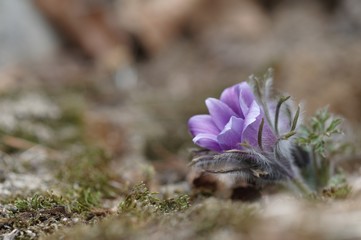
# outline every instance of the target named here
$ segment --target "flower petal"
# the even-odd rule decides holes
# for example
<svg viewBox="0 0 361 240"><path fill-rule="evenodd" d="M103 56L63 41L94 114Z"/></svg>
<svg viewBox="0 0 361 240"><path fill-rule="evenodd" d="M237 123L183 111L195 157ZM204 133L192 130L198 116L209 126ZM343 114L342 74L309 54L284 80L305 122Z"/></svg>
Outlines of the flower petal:
<svg viewBox="0 0 361 240"><path fill-rule="evenodd" d="M190 133L194 136L201 133L210 133L215 135L219 134L220 131L216 126L213 121L211 116L209 115L203 114L205 115L196 115L190 118L188 122L188 126Z"/></svg>
<svg viewBox="0 0 361 240"><path fill-rule="evenodd" d="M209 98L206 100L206 104L210 114L215 124L218 128L220 130L222 130L232 116L236 116L236 114L231 108L221 101L217 99L213 98Z"/></svg>
<svg viewBox="0 0 361 240"><path fill-rule="evenodd" d="M198 134L197 136L193 138L193 142L198 145L204 148L215 151L220 152L221 152L221 148L219 144L218 145L217 137L216 135L203 133L202 134Z"/></svg>
<svg viewBox="0 0 361 240"><path fill-rule="evenodd" d="M244 118L239 102L240 91L239 84L238 84L224 90L221 95L220 100L229 106L237 115L242 117Z"/></svg>
<svg viewBox="0 0 361 240"><path fill-rule="evenodd" d="M217 141L218 139L219 144L223 150L238 149L240 149L240 144L242 140L242 133L244 122L244 120L240 118L237 118L233 116L230 120L226 125L222 132L217 136Z"/></svg>
<svg viewBox="0 0 361 240"><path fill-rule="evenodd" d="M255 146L259 145L258 144L258 131L260 123L262 119L261 111L259 105L255 102L257 101L253 101L245 118L244 127L242 133L242 139L247 141L250 145Z"/></svg>
<svg viewBox="0 0 361 240"><path fill-rule="evenodd" d="M244 116L246 115L249 110L250 107L255 99L255 97L251 88L246 82L243 82L239 84L239 104Z"/></svg>
<svg viewBox="0 0 361 240"><path fill-rule="evenodd" d="M260 107L259 106L256 101L253 101L245 117L244 127L243 132L245 132L245 131L251 124L255 122L257 118L261 113Z"/></svg>

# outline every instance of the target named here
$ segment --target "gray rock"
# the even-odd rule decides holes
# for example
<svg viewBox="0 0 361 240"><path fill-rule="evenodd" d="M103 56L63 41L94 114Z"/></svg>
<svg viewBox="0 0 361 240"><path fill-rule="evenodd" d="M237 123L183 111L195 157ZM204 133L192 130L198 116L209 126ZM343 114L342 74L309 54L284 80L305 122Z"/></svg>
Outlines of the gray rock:
<svg viewBox="0 0 361 240"><path fill-rule="evenodd" d="M33 4L33 1L29 0L26 1L22 0L0 0L0 67L13 63L16 63L26 61L40 60L53 54L56 50L58 46L56 38L44 19L42 17Z"/></svg>

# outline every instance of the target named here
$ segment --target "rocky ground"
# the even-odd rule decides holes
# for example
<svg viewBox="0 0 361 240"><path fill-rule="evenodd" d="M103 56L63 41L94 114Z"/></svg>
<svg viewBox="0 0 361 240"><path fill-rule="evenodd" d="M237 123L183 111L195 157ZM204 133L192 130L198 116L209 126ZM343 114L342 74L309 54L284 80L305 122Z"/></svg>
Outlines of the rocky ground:
<svg viewBox="0 0 361 240"><path fill-rule="evenodd" d="M262 239L360 239L361 207L360 129L358 125L361 120L360 49L361 21L359 14L360 4L356 1L335 1L335 6L326 1L306 1L301 4L296 1L236 1L215 1L215 5L205 8L204 1L187 1L195 9L181 5L187 20L180 16L155 30L141 20L138 27L120 19L123 25L132 30L142 48L138 55L115 68L109 62L97 59L96 63L63 51L48 61L5 65L0 72L0 234L5 239L167 239L171 236L175 239ZM261 73L269 67L274 67L276 88L287 92L298 102L303 102L305 121L320 107L329 105L331 111L344 117L344 131L353 150L331 160L343 169L341 180L337 178L317 194L303 197L279 186L264 192L260 200L252 202L232 201L193 191L186 180L189 173L190 149L194 148L186 124L190 116L205 112L204 99L211 96L218 97L223 88L247 79L248 75ZM128 5L118 11L128 10L129 19L142 17L136 10L139 5ZM158 7L143 10L147 14L157 13ZM165 20L150 18L156 23Z"/></svg>

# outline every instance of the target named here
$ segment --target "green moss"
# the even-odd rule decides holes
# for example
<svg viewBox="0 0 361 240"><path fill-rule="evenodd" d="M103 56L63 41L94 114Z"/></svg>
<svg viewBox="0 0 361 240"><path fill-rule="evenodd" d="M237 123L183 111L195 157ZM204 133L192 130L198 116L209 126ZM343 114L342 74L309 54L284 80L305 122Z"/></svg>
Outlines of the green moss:
<svg viewBox="0 0 361 240"><path fill-rule="evenodd" d="M3 209L1 223L6 227L0 229L0 234L8 232L11 229L16 229L19 231L16 239L34 239L34 236L38 236L45 233L51 233L62 226L70 223L70 221L66 222L62 220L71 217L72 213L69 205L70 201L64 197L56 195L51 192L39 192L27 197L22 197L18 196L15 200L7 199L8 203L4 203L6 207Z"/></svg>
<svg viewBox="0 0 361 240"><path fill-rule="evenodd" d="M31 196L27 197L18 197L13 201L7 201L7 205L8 204L14 205L18 212L23 212L34 211L54 208L55 207L63 206L68 212L73 213L81 213L88 212L92 210L92 208L98 207L100 202L100 193L92 190L93 189L84 189L80 188L76 189L68 190L65 194L61 196L48 192L36 193Z"/></svg>
<svg viewBox="0 0 361 240"><path fill-rule="evenodd" d="M11 95L2 97L1 100L9 101L12 104L22 104L17 102L22 96L27 94L34 95L40 95L44 104L48 104L49 110L54 110L55 113L49 116L45 114L36 112L36 109L27 113L20 112L20 116L16 109L7 112L9 118L13 118L16 124L14 128L8 128L4 126L0 126L0 133L3 135L9 135L17 138L22 139L54 149L63 149L70 146L75 143L79 143L85 141L84 112L86 107L84 98L80 95L75 95L71 93L66 93L54 98L48 96L43 92L34 92L30 93L16 93L16 97ZM6 153L11 153L17 150L5 145L1 143L2 148Z"/></svg>
<svg viewBox="0 0 361 240"><path fill-rule="evenodd" d="M21 212L25 211L29 211L43 209L50 208L58 206L63 205L63 206L67 204L67 201L62 197L49 192L47 193L42 193L44 194L37 193L30 197L21 199L21 198L16 199L14 202L15 207Z"/></svg>
<svg viewBox="0 0 361 240"><path fill-rule="evenodd" d="M105 197L114 197L117 193L110 183L113 178L112 171L108 168L108 164L110 160L110 156L102 149L98 147L88 145L79 149L79 152L75 153L69 158L61 164L58 169L56 176L61 182L64 182L72 186L74 185L81 189L86 189L91 190L100 194Z"/></svg>
<svg viewBox="0 0 361 240"><path fill-rule="evenodd" d="M156 197L157 193L151 193L144 183L142 183L137 185L132 189L130 191L123 202L120 203L119 208L119 213L126 213L130 214L135 215L140 218L148 217L154 214L164 214L184 211L190 206L189 197L188 195L181 195L175 198L163 199Z"/></svg>
<svg viewBox="0 0 361 240"><path fill-rule="evenodd" d="M84 189L82 188L78 188L80 189L73 189L68 191L67 194L68 198L71 199L69 206L72 212L80 213L80 214L89 212L94 208L99 206L101 194L98 192L88 188Z"/></svg>
<svg viewBox="0 0 361 240"><path fill-rule="evenodd" d="M99 206L100 201L99 194L95 193L89 189L78 189L61 196L55 194L51 192L39 192L27 197L22 197L18 196L15 200L10 200L5 205L7 206L3 212L2 218L0 219L2 224L8 226L5 228L0 230L0 234L6 232L10 229L18 229L19 233L16 239L34 239L34 234L38 237L41 235L52 233L57 230L66 226L73 226L77 224L77 222L84 222L89 223L93 222L100 217L101 218L107 215L108 211L105 210L100 214L101 209L95 209L95 207ZM79 219L74 222L73 219Z"/></svg>
<svg viewBox="0 0 361 240"><path fill-rule="evenodd" d="M261 220L256 206L244 203L219 200L211 198L196 205L191 206L181 198L175 198L177 208L172 207L170 213L168 208L162 209L158 204L164 201L158 198L153 194L142 184L136 186L129 192L129 196L120 206L119 215L109 217L95 225L91 226L79 226L67 231L60 231L48 239L77 239L81 238L86 239L105 239L109 240L122 239L168 239L170 235L172 239L209 239L215 236L216 232L226 230L240 235L237 236L247 236Z"/></svg>

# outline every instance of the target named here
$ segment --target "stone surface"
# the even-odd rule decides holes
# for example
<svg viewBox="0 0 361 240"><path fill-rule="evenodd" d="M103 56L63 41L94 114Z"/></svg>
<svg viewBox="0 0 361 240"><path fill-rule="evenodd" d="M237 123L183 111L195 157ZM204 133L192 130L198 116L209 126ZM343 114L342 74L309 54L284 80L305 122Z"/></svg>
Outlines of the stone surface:
<svg viewBox="0 0 361 240"><path fill-rule="evenodd" d="M32 1L14 0L2 0L0 3L0 67L16 62L20 62L36 60L41 60L54 54L58 47L57 39L55 37L52 31L34 6Z"/></svg>

